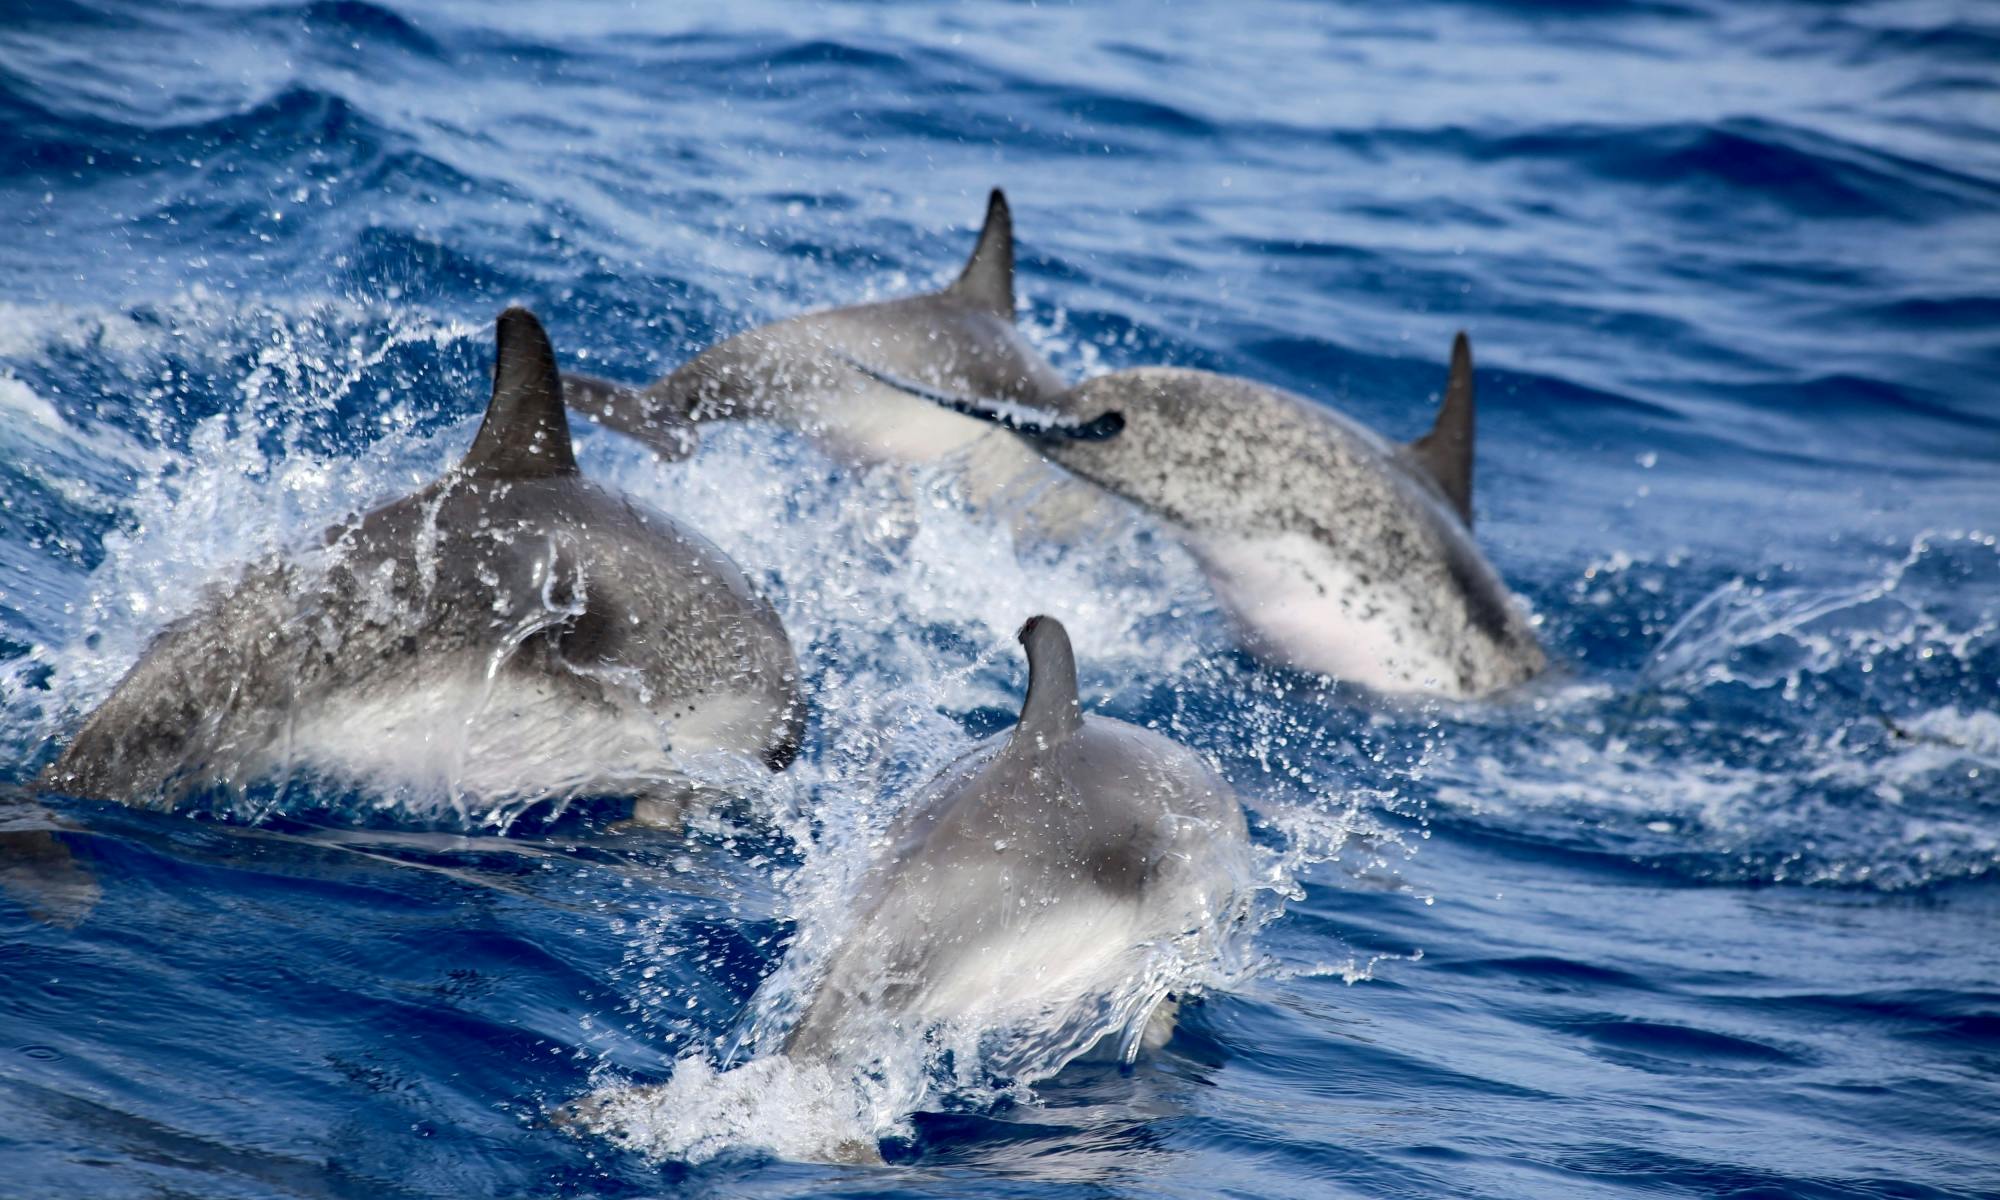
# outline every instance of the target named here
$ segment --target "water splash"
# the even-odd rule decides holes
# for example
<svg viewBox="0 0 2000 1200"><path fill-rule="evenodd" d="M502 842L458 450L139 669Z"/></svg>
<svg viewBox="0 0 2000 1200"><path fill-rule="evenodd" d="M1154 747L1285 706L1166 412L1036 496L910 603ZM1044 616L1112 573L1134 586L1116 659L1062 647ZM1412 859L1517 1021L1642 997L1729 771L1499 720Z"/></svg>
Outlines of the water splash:
<svg viewBox="0 0 2000 1200"><path fill-rule="evenodd" d="M1728 580L1695 601L1612 703L1552 708L1510 747L1461 745L1448 753L1437 796L1458 817L1515 830L1666 873L1711 882L1781 882L1903 890L2000 871L1995 835L1974 814L1990 807L1994 766L1990 729L1995 720L1994 667L2000 660L2000 540L1983 532L1920 534L1870 576L1827 587L1766 578Z"/></svg>

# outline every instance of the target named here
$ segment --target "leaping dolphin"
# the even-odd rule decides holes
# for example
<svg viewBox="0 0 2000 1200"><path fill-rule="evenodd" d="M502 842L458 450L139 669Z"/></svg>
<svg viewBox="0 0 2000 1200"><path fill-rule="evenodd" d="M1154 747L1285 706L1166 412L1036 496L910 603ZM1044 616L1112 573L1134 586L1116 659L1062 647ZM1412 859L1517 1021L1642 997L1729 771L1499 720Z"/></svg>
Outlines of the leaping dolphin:
<svg viewBox="0 0 2000 1200"><path fill-rule="evenodd" d="M991 432L981 421L921 402L907 389L879 376L1036 412L1069 386L1020 334L1015 324L1014 249L1011 215L1003 192L994 189L974 252L956 280L940 292L810 313L750 330L710 347L662 380L642 389L590 379L587 392L572 398L577 410L672 456L686 444L686 420L763 419L804 432L849 458L872 462L929 462L959 450ZM1021 431L1049 437L1105 436L1105 428L1042 411Z"/></svg>
<svg viewBox="0 0 2000 1200"><path fill-rule="evenodd" d="M1253 651L1269 659L1388 692L1475 698L1521 682L1543 671L1547 660L1536 636L1471 535L1475 396L1470 343L1462 332L1455 338L1445 393L1431 431L1402 447L1338 412L1278 388L1203 370L1134 368L1091 378L1049 403L1056 411L1116 414L1121 432L1110 438L1037 439L1045 457L1164 520L1198 560ZM880 371L879 376L962 414L981 415L1003 424L1019 420L1013 402L940 392Z"/></svg>
<svg viewBox="0 0 2000 1200"><path fill-rule="evenodd" d="M417 493L329 529L317 551L260 562L160 635L39 781L53 791L167 806L206 786L238 787L298 770L371 784L445 786L459 799L627 791L654 795L690 754L719 749L756 756L777 770L795 754L804 717L796 659L775 611L720 549L670 519L583 479L574 456L554 354L539 321L518 307L498 318L492 399L470 450L456 467Z"/></svg>
<svg viewBox="0 0 2000 1200"><path fill-rule="evenodd" d="M1038 615L1018 631L1030 665L1027 693L1016 727L981 743L929 783L886 834L887 851L862 888L855 919L784 1045L787 1055L862 1062L887 1025L911 1033L942 1022L991 1029L1060 1029L1093 1037L1104 1028L1078 1018L1140 978L1149 956L1211 942L1236 917L1248 891L1249 847L1243 808L1231 789L1196 754L1154 731L1081 711L1072 643L1056 619ZM1088 1040L1034 1047L1037 1067L1052 1070L1091 1047ZM1137 1018L1125 1024L1129 1054L1168 985L1126 1006Z"/></svg>
<svg viewBox="0 0 2000 1200"><path fill-rule="evenodd" d="M1047 1077L1103 1041L1129 1059L1171 1013L1168 994L1193 968L1207 967L1249 909L1252 858L1243 811L1235 793L1196 754L1156 732L1081 710L1071 641L1056 619L1030 619L1018 633L1030 663L1027 693L1016 727L981 743L927 784L887 831L881 856L861 884L854 911L801 1015L782 1039L781 1053L794 1067L826 1067L834 1080L862 1077L926 1044L976 1045L983 1067L1023 1081ZM563 1114L599 1131L630 1138L646 1129L672 1084L601 1093ZM837 1158L868 1160L874 1147L843 1143L832 1149Z"/></svg>

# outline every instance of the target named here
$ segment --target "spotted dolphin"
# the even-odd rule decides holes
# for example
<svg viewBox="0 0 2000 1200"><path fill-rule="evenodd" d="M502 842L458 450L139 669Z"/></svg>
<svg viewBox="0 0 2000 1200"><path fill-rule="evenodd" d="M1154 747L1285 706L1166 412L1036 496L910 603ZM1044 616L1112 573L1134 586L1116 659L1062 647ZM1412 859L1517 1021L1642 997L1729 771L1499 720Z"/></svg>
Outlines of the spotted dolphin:
<svg viewBox="0 0 2000 1200"><path fill-rule="evenodd" d="M689 755L717 750L755 757L777 770L795 754L803 719L798 663L776 613L723 551L666 517L584 479L574 456L554 353L537 318L516 307L498 318L492 398L468 454L425 489L328 529L320 547L259 562L159 635L39 780L51 791L167 806L202 788L235 788L300 772L395 786L439 784L460 800L626 790L648 796L677 778Z"/></svg>
<svg viewBox="0 0 2000 1200"><path fill-rule="evenodd" d="M1072 646L1060 622L1041 615L1018 632L1029 662L1028 691L1016 726L977 745L922 788L888 828L829 955L813 969L772 977L781 990L805 979L811 994L793 1024L774 1039L778 1054L748 1061L731 1073L754 1090L785 1078L818 1077L833 1088L910 1068L906 1054L932 1046L973 1046L982 1067L1025 1082L1048 1076L1087 1052L1110 1051L1128 1058L1171 1031L1173 987L1212 962L1248 913L1252 882L1251 850L1242 806L1230 787L1194 753L1156 732L1081 709ZM606 1089L562 1110L559 1121L642 1144L679 1118L666 1110L695 1097L705 1070L682 1063L697 1082ZM879 1162L874 1144L844 1136L803 1149L804 1156ZM743 1131L777 1145L801 1143L796 1131ZM898 1092L903 1102L920 1100L920 1092Z"/></svg>
<svg viewBox="0 0 2000 1200"><path fill-rule="evenodd" d="M864 1062L886 1026L912 1033L942 1023L986 1029L1036 1028L1041 1036L1023 1049L1048 1071L1088 1049L1103 1028L1084 1017L1114 1002L1132 1015L1122 1028L1128 1057L1166 991L1165 974L1146 970L1150 957L1210 945L1236 919L1246 898L1251 855L1243 810L1232 790L1196 754L1154 731L1081 710L1072 644L1059 621L1039 615L1018 631L1030 665L1027 694L1016 726L979 744L928 784L888 830L885 853L863 884L852 922L783 1047L793 1057ZM1149 977L1155 990L1137 998L1118 993Z"/></svg>
<svg viewBox="0 0 2000 1200"><path fill-rule="evenodd" d="M1003 193L995 188L974 252L955 281L941 291L887 301L813 312L743 332L707 349L663 379L641 389L593 379L574 401L578 411L673 456L686 445L686 420L748 419L769 421L804 432L845 457L870 462L926 463L964 449L991 432L980 420L927 403L880 376L1032 411L1069 386L1021 335L1015 323L1014 246L1011 215ZM1068 421L1045 413L1042 423L1021 431L1057 438L1069 434ZM1102 425L1081 436L1104 436Z"/></svg>
<svg viewBox="0 0 2000 1200"><path fill-rule="evenodd" d="M1039 439L1035 447L1050 460L1163 520L1198 560L1250 648L1262 657L1385 692L1476 698L1525 681L1545 669L1547 659L1528 621L1471 536L1476 391L1469 342L1462 332L1455 338L1444 396L1430 432L1401 446L1329 407L1251 380L1199 370L1143 367L1100 375L1043 404L1057 411L1115 416L1121 433L1107 438ZM986 407L975 397L936 391L882 371L878 377L925 394L958 414L987 415L1002 423L1018 421L1019 406L1003 398Z"/></svg>

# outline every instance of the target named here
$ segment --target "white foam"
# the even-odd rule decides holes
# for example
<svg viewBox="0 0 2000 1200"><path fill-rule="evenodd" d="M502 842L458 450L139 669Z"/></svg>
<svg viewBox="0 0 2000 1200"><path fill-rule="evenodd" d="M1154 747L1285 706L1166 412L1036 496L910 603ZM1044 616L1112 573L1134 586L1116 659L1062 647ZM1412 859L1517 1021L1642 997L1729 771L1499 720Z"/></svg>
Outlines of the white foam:
<svg viewBox="0 0 2000 1200"><path fill-rule="evenodd" d="M878 1140L906 1132L914 1098L891 1087L815 1064L774 1056L720 1072L701 1055L689 1055L674 1063L672 1079L661 1085L640 1088L608 1076L579 1106L589 1114L583 1122L588 1129L652 1157L698 1163L729 1154L761 1152L793 1161L866 1162L878 1156Z"/></svg>
<svg viewBox="0 0 2000 1200"><path fill-rule="evenodd" d="M98 467L75 472L78 508L118 513L118 523L103 539L103 561L87 580L43 587L20 599L44 601L28 620L61 632L8 666L5 693L10 723L28 727L37 741L69 728L105 697L162 626L196 608L207 587L231 582L248 562L305 544L329 524L426 483L450 461L464 434L424 435L417 431L423 413L458 406L453 396L378 398L371 424L380 435L357 462L308 449L301 430L342 400L393 345L418 342L446 345L473 334L472 327L325 298L237 309L196 289L162 306L160 323L80 309L5 307L15 353L68 345L122 368L135 393L127 399L151 440L101 427L71 434L46 401L2 388L50 437L64 437L76 456ZM172 395L153 382L167 353L224 361L242 345L256 346L256 365L240 385L241 405L195 424L183 451L161 445ZM48 695L15 682L41 669L49 672ZM34 446L23 461L50 466ZM387 334L360 332L386 320Z"/></svg>

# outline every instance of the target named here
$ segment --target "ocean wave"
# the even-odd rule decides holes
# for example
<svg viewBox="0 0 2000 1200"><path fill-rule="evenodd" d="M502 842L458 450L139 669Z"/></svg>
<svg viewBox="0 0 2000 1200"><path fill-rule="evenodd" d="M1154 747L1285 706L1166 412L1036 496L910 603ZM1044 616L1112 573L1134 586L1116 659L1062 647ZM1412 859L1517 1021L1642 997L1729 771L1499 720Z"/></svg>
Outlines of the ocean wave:
<svg viewBox="0 0 2000 1200"><path fill-rule="evenodd" d="M262 19L276 26L296 25L311 39L334 44L342 48L360 50L364 41L372 46L387 46L431 59L445 60L448 56L442 44L393 9L361 0L316 0L300 6L274 5L248 14L253 21Z"/></svg>
<svg viewBox="0 0 2000 1200"><path fill-rule="evenodd" d="M1580 166L1593 178L1663 189L1705 214L1713 205L1751 199L1800 216L1922 221L1947 215L1990 211L2000 196L2000 182L1770 120L1736 119L1714 124L1681 124L1627 127L1578 126L1493 137L1458 139L1460 152L1487 159L1568 161Z"/></svg>
<svg viewBox="0 0 2000 1200"><path fill-rule="evenodd" d="M1999 761L1989 728L2000 711L2000 613L1991 604L2000 563L1991 534L1922 536L1875 578L1843 588L1770 587L1733 580L1710 592L1666 632L1621 702L1595 710L1580 696L1510 749L1446 745L1434 772L1447 824L1600 859L1611 870L1638 869L1699 883L1795 883L1889 891L1931 888L2000 872L2000 843L1983 818Z"/></svg>

